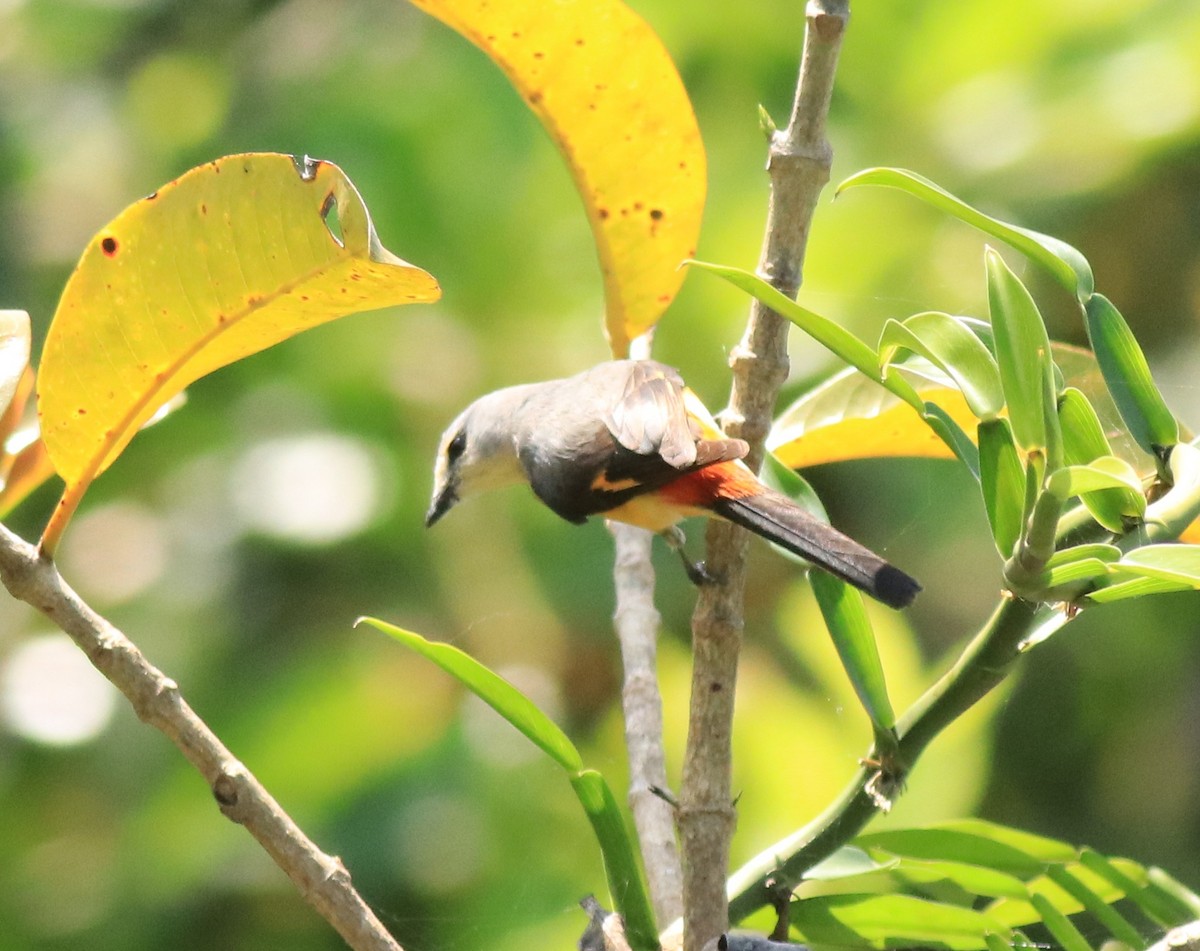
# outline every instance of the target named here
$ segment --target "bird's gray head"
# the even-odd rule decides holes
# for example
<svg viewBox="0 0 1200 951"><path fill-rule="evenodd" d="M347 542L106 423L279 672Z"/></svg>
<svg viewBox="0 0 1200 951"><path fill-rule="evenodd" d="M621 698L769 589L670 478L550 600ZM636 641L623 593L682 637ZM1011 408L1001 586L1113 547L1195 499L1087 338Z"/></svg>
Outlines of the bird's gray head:
<svg viewBox="0 0 1200 951"><path fill-rule="evenodd" d="M465 409L446 430L441 440L435 464L432 501L425 518L426 526L431 526L459 501L477 493L519 482L523 477L516 445L520 410L530 386L519 386L497 391L481 398Z"/></svg>

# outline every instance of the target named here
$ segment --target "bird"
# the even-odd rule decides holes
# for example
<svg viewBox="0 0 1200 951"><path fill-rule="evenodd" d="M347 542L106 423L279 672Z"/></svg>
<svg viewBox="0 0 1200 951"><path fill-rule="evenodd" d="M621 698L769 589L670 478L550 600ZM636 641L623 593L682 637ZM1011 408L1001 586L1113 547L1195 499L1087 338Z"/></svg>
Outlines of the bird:
<svg viewBox="0 0 1200 951"><path fill-rule="evenodd" d="M653 360L611 360L567 378L508 387L484 395L468 406L444 431L436 457L432 499L424 521L430 527L461 500L489 490L526 482L540 501L567 522L582 524L592 515L625 522L662 535L671 547L681 551L684 539L678 523L689 516L719 517L783 547L895 609L907 607L922 588L915 579L762 482L743 461L749 450L748 442L724 435L676 369ZM702 567L683 558L690 578L699 585L711 580Z"/></svg>

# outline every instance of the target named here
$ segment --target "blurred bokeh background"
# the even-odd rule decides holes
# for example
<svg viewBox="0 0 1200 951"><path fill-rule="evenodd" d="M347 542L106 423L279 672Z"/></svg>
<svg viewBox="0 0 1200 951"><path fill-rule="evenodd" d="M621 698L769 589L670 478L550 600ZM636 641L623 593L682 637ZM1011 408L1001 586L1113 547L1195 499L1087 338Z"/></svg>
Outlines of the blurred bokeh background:
<svg viewBox="0 0 1200 951"><path fill-rule="evenodd" d="M310 834L347 863L362 891L407 949L569 948L583 925L577 898L604 887L599 855L564 778L514 732L429 666L353 620L367 612L461 646L510 676L550 711L617 787L623 780L608 536L600 523L572 529L519 490L472 502L428 534L421 526L437 435L464 403L492 387L573 372L605 358L599 273L580 203L550 142L496 69L463 40L399 0L0 0L0 306L29 309L40 343L66 277L89 237L125 205L208 158L249 149L304 153L338 162L360 188L386 246L436 274L446 293L438 305L350 316L198 382L185 409L138 439L94 488L61 549L62 571L87 599L130 634ZM880 1L856 5L833 103L834 181L869 164L912 167L988 210L1075 243L1137 332L1172 406L1195 424L1200 296L1200 8L1191 0ZM26 607L0 597L0 949L340 948L245 833L220 817L204 784L164 739L141 723L65 639ZM1164 866L1195 887L1200 870L1200 597L1180 594L1090 611L1029 656L1014 684L947 734L920 765L891 823L979 815ZM848 779L870 736L793 565L755 549L737 731L738 859L750 856L812 817ZM996 601L999 565L972 482L950 462L845 463L808 472L837 523L921 577L927 590L910 613L876 613L894 698L902 706L931 681ZM793 89L803 4L782 0L737 5L636 0L674 55L693 98L710 157L710 198L699 256L752 268L758 254L766 199L759 103L783 122ZM861 190L819 207L801 300L872 339L885 319L931 308L984 316L981 238L897 193ZM656 346L715 407L727 396L726 360L748 308L735 290L694 274L661 325ZM659 552L671 769L679 770L685 721L691 591L675 562ZM1056 290L1029 273L1057 338L1081 343L1083 329ZM796 337L789 397L836 368L820 350ZM48 486L10 520L34 538L56 497Z"/></svg>

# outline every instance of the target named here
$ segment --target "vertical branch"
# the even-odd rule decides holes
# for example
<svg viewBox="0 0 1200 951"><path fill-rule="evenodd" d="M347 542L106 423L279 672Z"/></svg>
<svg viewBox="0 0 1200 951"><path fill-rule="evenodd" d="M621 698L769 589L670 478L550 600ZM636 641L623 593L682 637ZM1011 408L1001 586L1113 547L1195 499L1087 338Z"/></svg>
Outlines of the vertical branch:
<svg viewBox="0 0 1200 951"><path fill-rule="evenodd" d="M661 619L654 603L655 575L651 559L652 535L629 524L608 522L615 544L614 580L616 596L614 623L621 650L624 675L622 694L627 755L629 759L629 804L634 819L655 916L660 928L682 915L682 873L675 833L674 809L653 790L667 788L663 734L662 702L657 679L657 640ZM644 335L631 342L631 357L638 359L650 357L650 335Z"/></svg>
<svg viewBox="0 0 1200 951"><path fill-rule="evenodd" d="M746 543L744 531L716 521L708 529L708 569L719 580L701 590L693 620L694 665L688 739L680 797L679 819L684 871L684 950L696 951L728 928L725 881L735 820L731 783L731 736L737 666L742 634ZM801 65L792 111L786 130L772 134L767 165L772 187L766 233L757 272L786 295L794 297L800 287L803 258L816 201L828 179L833 154L824 129L842 37L849 18L849 0L809 0ZM728 432L750 442L749 465L759 468L776 398L788 372L786 320L756 302L752 307L747 329L731 358L733 377L730 405L722 419Z"/></svg>
<svg viewBox="0 0 1200 951"><path fill-rule="evenodd" d="M655 916L660 928L682 915L682 874L675 834L675 819L672 807L653 790L667 787L663 741L662 703L657 680L656 641L661 619L653 601L655 577L651 559L652 534L632 526L610 521L609 526L615 541L616 608L614 622L621 648L624 673L622 694L626 745L630 771L629 802L636 827Z"/></svg>

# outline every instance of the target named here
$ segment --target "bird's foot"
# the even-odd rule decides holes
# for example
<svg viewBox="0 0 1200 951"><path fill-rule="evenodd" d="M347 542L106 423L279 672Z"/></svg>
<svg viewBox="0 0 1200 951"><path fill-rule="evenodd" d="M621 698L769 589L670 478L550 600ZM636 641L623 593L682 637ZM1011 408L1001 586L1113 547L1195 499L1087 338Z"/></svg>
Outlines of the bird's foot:
<svg viewBox="0 0 1200 951"><path fill-rule="evenodd" d="M677 526L671 526L660 533L672 550L678 553L682 561L686 575L695 586L700 587L715 583L717 579L713 574L708 571L704 561L692 561L688 556L685 549L686 537L683 531Z"/></svg>

